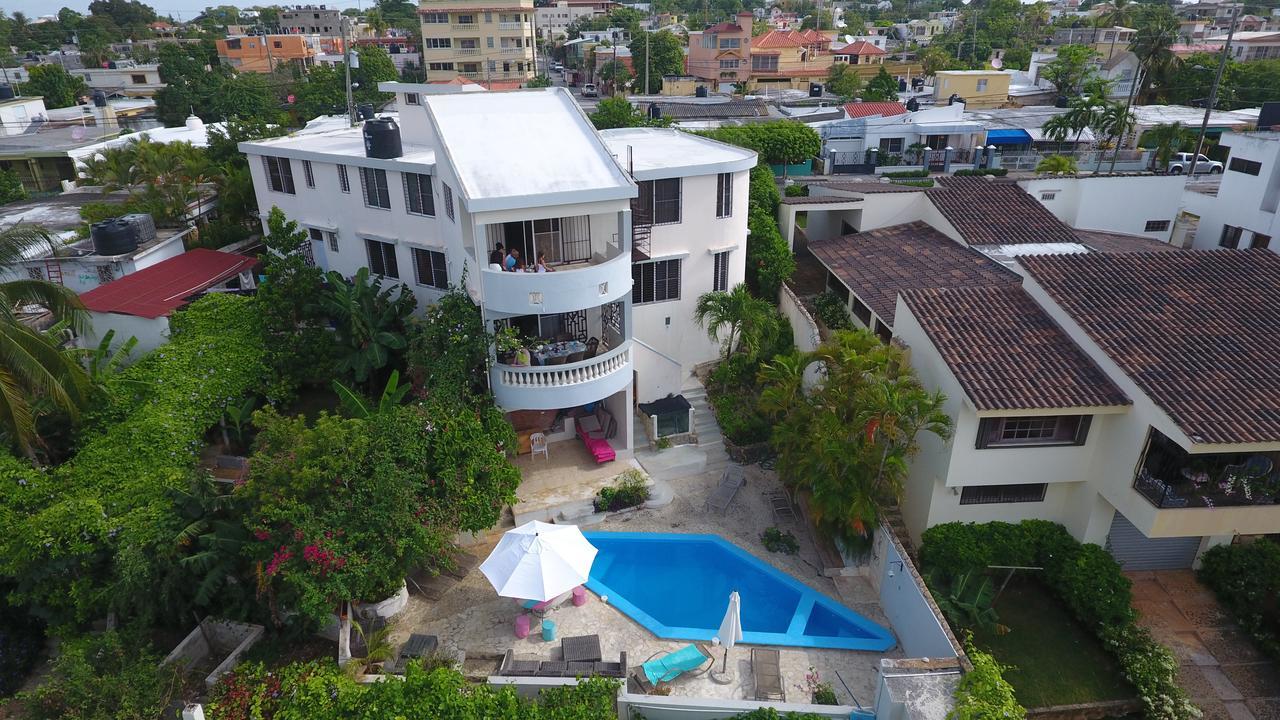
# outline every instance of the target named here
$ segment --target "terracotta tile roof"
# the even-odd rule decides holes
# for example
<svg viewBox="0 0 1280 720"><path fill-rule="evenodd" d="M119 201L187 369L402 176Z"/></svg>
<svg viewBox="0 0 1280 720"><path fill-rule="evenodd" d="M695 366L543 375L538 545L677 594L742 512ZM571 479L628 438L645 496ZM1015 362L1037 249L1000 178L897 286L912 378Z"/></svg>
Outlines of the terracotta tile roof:
<svg viewBox="0 0 1280 720"><path fill-rule="evenodd" d="M1280 441L1280 373L1274 361L1280 344L1280 296L1273 291L1280 286L1280 256L1265 249L1103 254L1099 253L1030 257L1019 260L1036 282L1078 323L1089 336L1194 441L1204 443L1252 443Z"/></svg>
<svg viewBox="0 0 1280 720"><path fill-rule="evenodd" d="M836 54L865 56L866 55L885 55L887 52L871 43L860 40L837 49L833 47L832 52Z"/></svg>
<svg viewBox="0 0 1280 720"><path fill-rule="evenodd" d="M1103 231L1075 229L1074 233L1080 242L1096 252L1108 253L1125 252L1153 252L1180 251L1182 248L1157 240L1148 237Z"/></svg>
<svg viewBox="0 0 1280 720"><path fill-rule="evenodd" d="M708 34L742 32L743 28L738 24L727 22L722 22L705 29L703 32Z"/></svg>
<svg viewBox="0 0 1280 720"><path fill-rule="evenodd" d="M887 182L850 182L828 183L823 186L836 190L861 193L865 194L888 193L924 192L926 188Z"/></svg>
<svg viewBox="0 0 1280 720"><path fill-rule="evenodd" d="M752 40L751 44L753 49L801 47L828 44L830 39L814 30L797 31L793 30L771 30Z"/></svg>
<svg viewBox="0 0 1280 720"><path fill-rule="evenodd" d="M1020 276L978 252L952 240L923 222L914 222L835 238L810 244L809 251L884 321L892 325L898 293L905 290L1000 285L1016 286L1020 284Z"/></svg>
<svg viewBox="0 0 1280 720"><path fill-rule="evenodd" d="M1077 239L1071 228L1057 218L1052 213L1013 182L976 177L946 177L939 180L940 185L927 191L928 197L943 215L970 245L1007 245L1029 243L1076 243Z"/></svg>
<svg viewBox="0 0 1280 720"><path fill-rule="evenodd" d="M998 286L908 290L903 293L905 302L978 411L1012 411L1114 406L1131 404L1124 394L1020 286L1006 284Z"/></svg>
<svg viewBox="0 0 1280 720"><path fill-rule="evenodd" d="M848 118L858 118L879 116L888 117L907 113L907 109L900 102L859 102L855 103L848 103L843 106Z"/></svg>

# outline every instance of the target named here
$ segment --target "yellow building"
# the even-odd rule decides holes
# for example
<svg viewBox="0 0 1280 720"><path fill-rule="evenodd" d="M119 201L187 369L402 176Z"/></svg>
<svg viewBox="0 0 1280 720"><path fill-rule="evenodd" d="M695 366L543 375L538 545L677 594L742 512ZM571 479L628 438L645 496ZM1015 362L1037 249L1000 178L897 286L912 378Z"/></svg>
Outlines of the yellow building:
<svg viewBox="0 0 1280 720"><path fill-rule="evenodd" d="M535 75L534 59L533 0L510 0L497 6L493 3L480 0L422 0L419 7L422 23L422 53L428 81L447 81L459 77L477 81L527 81Z"/></svg>
<svg viewBox="0 0 1280 720"><path fill-rule="evenodd" d="M934 99L936 104L946 104L953 95L958 96L966 105L966 109L988 109L1000 107L1007 103L1010 84L1010 74L997 70L964 70L962 71L941 71L936 73L934 83Z"/></svg>

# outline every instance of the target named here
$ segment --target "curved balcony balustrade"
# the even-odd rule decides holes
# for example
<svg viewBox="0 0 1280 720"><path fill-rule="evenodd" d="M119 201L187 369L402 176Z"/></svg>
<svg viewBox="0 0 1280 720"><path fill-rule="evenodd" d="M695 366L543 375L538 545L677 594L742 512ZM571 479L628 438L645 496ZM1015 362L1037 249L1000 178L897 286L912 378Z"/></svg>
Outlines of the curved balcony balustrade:
<svg viewBox="0 0 1280 720"><path fill-rule="evenodd" d="M558 409L578 406L603 399L623 389L632 382L632 342L626 339L620 345L594 357L570 364L534 366L519 366L496 364L491 368L492 387L497 403L505 409Z"/></svg>

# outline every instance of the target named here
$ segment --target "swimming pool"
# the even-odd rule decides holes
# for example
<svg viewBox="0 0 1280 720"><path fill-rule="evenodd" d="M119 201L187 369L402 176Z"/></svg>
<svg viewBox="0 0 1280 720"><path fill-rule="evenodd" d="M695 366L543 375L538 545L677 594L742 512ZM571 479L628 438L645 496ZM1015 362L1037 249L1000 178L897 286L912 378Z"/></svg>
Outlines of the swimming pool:
<svg viewBox="0 0 1280 720"><path fill-rule="evenodd" d="M896 644L891 632L715 535L605 532L594 531L583 533L598 550L586 587L661 638L709 641L715 636L733 589L740 593L744 643L884 652Z"/></svg>

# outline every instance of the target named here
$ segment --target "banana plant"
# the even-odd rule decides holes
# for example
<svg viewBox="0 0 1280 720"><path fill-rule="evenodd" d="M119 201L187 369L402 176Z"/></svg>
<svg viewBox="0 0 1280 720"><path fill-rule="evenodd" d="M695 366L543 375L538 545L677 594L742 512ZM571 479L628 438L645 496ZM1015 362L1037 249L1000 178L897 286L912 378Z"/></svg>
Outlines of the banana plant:
<svg viewBox="0 0 1280 720"><path fill-rule="evenodd" d="M976 628L1002 635L1009 632L1010 628L999 623L999 617L993 606L996 592L990 577L972 570L948 578L937 572L930 574L928 585L935 590L934 599L947 620L954 625L967 628Z"/></svg>
<svg viewBox="0 0 1280 720"><path fill-rule="evenodd" d="M399 370L393 370L390 375L376 406L372 407L368 400L358 392L336 380L332 382L333 390L337 395L346 414L356 419L365 419L373 415L385 412L399 405L412 386L408 384L400 385L399 380Z"/></svg>

